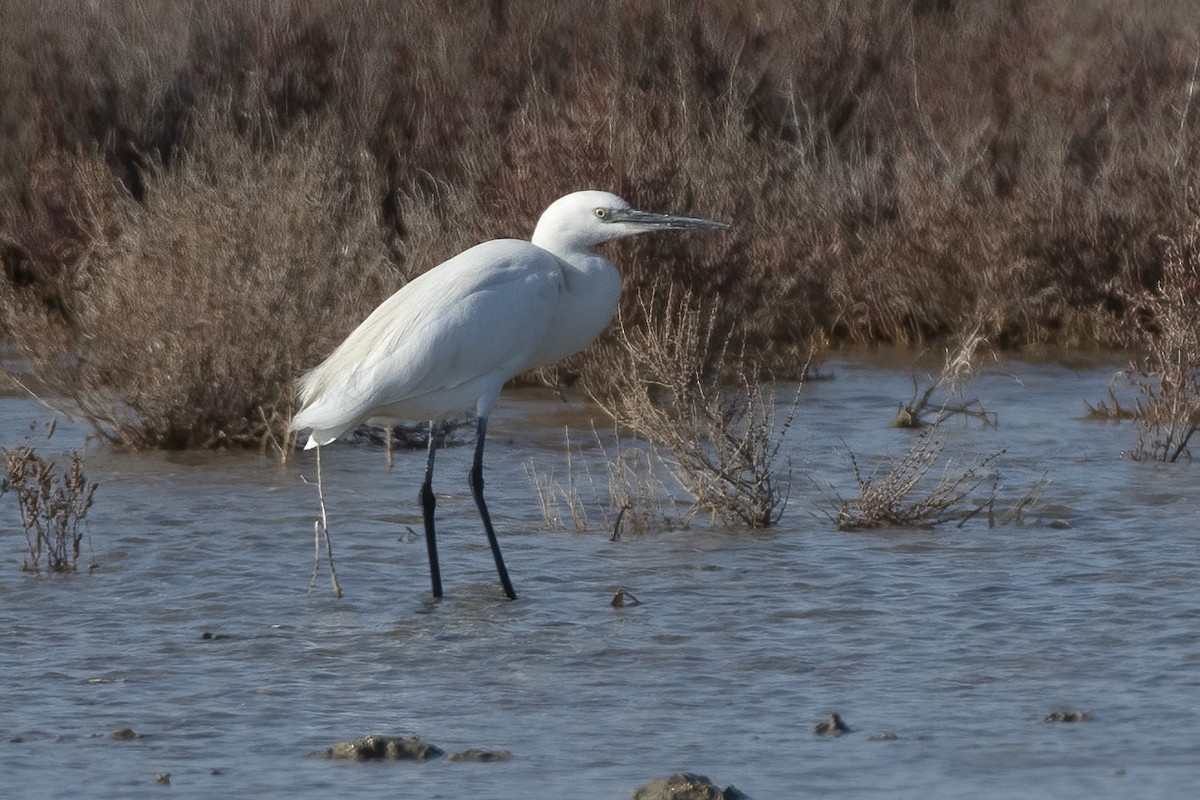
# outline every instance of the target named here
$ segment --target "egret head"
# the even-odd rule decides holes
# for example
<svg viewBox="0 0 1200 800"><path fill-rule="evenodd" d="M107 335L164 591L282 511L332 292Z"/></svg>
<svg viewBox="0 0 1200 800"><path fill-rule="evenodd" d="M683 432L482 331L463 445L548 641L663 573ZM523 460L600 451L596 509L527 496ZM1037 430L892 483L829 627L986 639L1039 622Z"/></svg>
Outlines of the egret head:
<svg viewBox="0 0 1200 800"><path fill-rule="evenodd" d="M641 233L663 230L712 230L726 228L725 224L697 218L636 210L620 197L604 191L580 191L565 196L553 202L540 218L532 238L534 244L554 252L564 252L589 248L600 243Z"/></svg>

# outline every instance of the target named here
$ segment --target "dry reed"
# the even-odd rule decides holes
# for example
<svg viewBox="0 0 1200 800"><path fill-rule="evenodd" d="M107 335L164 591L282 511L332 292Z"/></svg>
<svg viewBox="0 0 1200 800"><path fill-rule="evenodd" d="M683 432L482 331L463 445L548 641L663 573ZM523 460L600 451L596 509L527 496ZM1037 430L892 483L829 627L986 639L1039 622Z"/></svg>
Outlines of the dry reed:
<svg viewBox="0 0 1200 800"><path fill-rule="evenodd" d="M23 561L22 569L39 573L43 567L49 572L76 572L87 514L99 484L88 481L83 469L82 455L77 451L63 453L68 465L61 469L55 461L38 454L32 446L23 445L13 448L0 448L4 471L0 479L0 497L11 492L15 495L27 546L28 558Z"/></svg>
<svg viewBox="0 0 1200 800"><path fill-rule="evenodd" d="M1134 459L1173 462L1183 457L1191 461L1189 444L1200 427L1200 218L1181 238L1167 242L1163 275L1155 292L1141 295L1140 338L1145 355L1128 369L1129 378L1143 395L1135 410L1142 427L1138 444L1130 454Z"/></svg>

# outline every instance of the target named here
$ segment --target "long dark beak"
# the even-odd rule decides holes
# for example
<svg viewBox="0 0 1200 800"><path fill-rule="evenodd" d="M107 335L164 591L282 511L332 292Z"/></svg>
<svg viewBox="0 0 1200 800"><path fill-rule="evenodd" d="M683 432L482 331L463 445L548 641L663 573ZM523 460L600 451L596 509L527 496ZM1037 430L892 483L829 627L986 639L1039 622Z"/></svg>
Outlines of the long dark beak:
<svg viewBox="0 0 1200 800"><path fill-rule="evenodd" d="M631 209L626 211L616 211L610 221L631 224L645 231L664 230L717 230L729 228L727 224L699 218L657 213Z"/></svg>

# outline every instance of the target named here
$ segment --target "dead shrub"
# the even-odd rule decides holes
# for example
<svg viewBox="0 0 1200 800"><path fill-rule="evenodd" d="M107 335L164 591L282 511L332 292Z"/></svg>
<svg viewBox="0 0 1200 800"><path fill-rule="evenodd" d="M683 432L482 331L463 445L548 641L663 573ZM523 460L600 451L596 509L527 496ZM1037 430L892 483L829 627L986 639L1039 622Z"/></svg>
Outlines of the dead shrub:
<svg viewBox="0 0 1200 800"><path fill-rule="evenodd" d="M903 456L883 462L873 473L864 477L853 454L849 454L859 488L859 497L840 501L834 519L841 530L859 530L883 526L926 527L957 519L964 520L995 502L996 476L987 472L988 465L1005 451L999 452L961 467L951 462L945 463L941 476L931 477L930 472L941 460L946 445L947 429L936 422L924 428L913 445ZM991 483L984 499L972 498L973 493L986 482Z"/></svg>
<svg viewBox="0 0 1200 800"><path fill-rule="evenodd" d="M618 424L669 453L668 470L699 508L724 521L760 528L776 524L787 503L790 475L779 473L780 447L796 410L794 402L781 421L776 419L775 397L755 370L731 348L732 337L717 330L716 303L704 307L687 294L677 297L669 293L659 307L661 316L639 329L628 329L621 320L616 323L620 352L606 371L612 382L603 395L592 394ZM733 374L737 383L724 384L722 377Z"/></svg>

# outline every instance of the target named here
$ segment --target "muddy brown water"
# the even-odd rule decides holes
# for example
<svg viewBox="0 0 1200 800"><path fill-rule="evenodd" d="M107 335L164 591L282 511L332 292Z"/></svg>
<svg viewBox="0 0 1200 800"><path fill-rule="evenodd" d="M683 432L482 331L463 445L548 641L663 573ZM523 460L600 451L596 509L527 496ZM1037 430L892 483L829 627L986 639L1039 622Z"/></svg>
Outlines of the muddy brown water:
<svg viewBox="0 0 1200 800"><path fill-rule="evenodd" d="M995 463L1001 501L1012 501L1045 476L1040 502L1022 524L989 528L981 515L961 528L840 533L825 515L836 495L854 487L847 448L864 464L905 449L914 434L886 427L897 405L912 394L908 370L858 357L826 364L835 379L807 385L785 448L793 474L790 504L778 528L755 533L707 524L610 541L608 531L550 532L545 527L524 465L564 477L563 424L585 445L591 409L533 392L506 393L492 422L487 475L491 507L520 600L504 602L465 482L471 448L448 448L439 457L437 485L445 600L431 602L416 499L424 455L404 450L389 473L381 449L351 442L326 449L322 457L343 600L332 599L324 573L309 593L316 503L311 453L281 465L247 453L116 453L91 444L86 469L101 485L89 517L91 574L38 577L18 569L25 548L11 495L0 500L0 797L258 796L619 798L655 777L687 769L756 797L1188 797L1200 781L1200 464L1138 464L1120 456L1135 443L1135 428L1083 420L1084 400L1102 399L1118 363L1003 363L976 379L969 393L999 415L999 428L957 425L948 450L956 459L1007 449ZM484 747L513 753L505 762L358 765L308 759L304 755L364 734L414 732L449 751ZM28 398L0 398L0 444L17 444L45 411ZM605 470L597 447L584 446L572 457L595 509L604 507ZM86 428L62 422L43 452L83 446ZM1087 711L1090 722L1046 724L1041 719L1058 708ZM835 739L812 732L835 711L852 731ZM642 602L614 609L611 597L623 586ZM126 727L136 739L109 736Z"/></svg>

